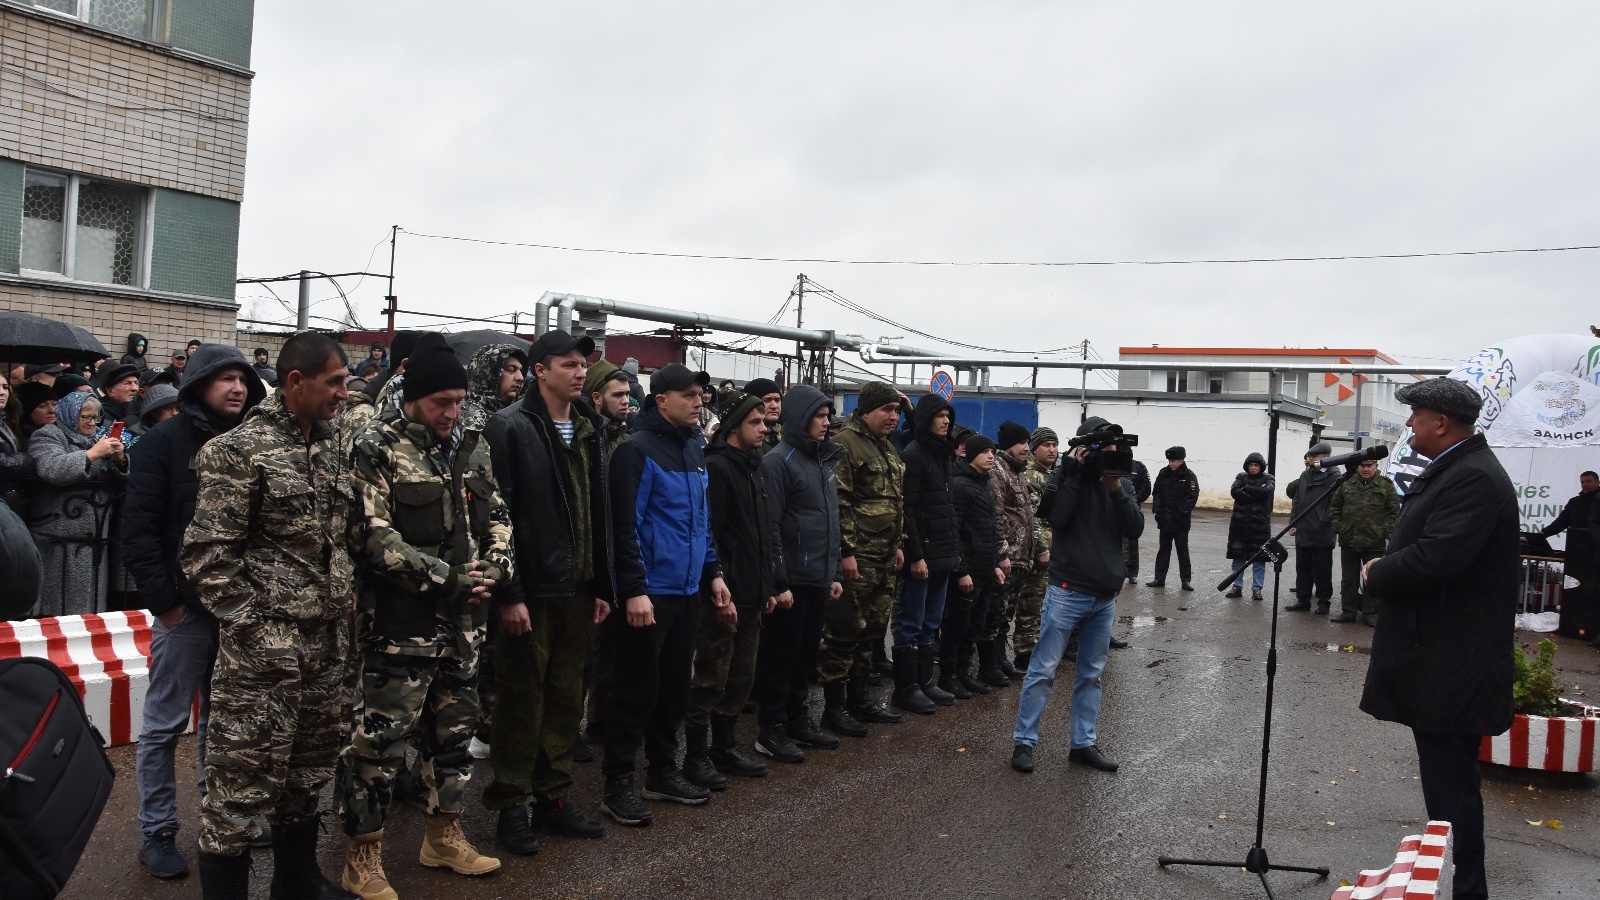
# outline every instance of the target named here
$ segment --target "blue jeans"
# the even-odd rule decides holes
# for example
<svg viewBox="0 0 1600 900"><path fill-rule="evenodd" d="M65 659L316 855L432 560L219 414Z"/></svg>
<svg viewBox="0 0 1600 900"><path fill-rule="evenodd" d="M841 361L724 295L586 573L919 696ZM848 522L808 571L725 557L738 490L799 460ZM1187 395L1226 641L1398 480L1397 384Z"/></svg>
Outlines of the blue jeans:
<svg viewBox="0 0 1600 900"><path fill-rule="evenodd" d="M1261 591L1265 583L1266 561L1256 561L1251 566L1252 591ZM1243 590L1244 584L1244 578L1242 574L1232 585ZM1228 560L1230 572L1238 568L1238 560Z"/></svg>
<svg viewBox="0 0 1600 900"><path fill-rule="evenodd" d="M895 646L933 644L943 617L951 573L930 573L926 580L918 580L907 574L900 579L900 596L893 627L894 642Z"/></svg>
<svg viewBox="0 0 1600 900"><path fill-rule="evenodd" d="M1076 678L1072 698L1072 749L1079 749L1096 744L1096 724L1102 696L1101 676L1107 659L1115 610L1115 597L1100 597L1050 584L1045 594L1039 640L1031 658L1018 703L1018 711L1014 734L1014 744L1037 747L1040 718L1053 689L1057 670L1071 635L1076 627L1079 635Z"/></svg>
<svg viewBox="0 0 1600 900"><path fill-rule="evenodd" d="M189 608L180 622L169 631L157 619L152 622L149 677L136 756L136 781L140 799L138 814L141 832L147 837L179 828L174 750L178 740L189 725L192 705L198 692L200 703L197 738L199 794L205 795L205 746L209 712L209 687L217 646L217 622L211 615Z"/></svg>

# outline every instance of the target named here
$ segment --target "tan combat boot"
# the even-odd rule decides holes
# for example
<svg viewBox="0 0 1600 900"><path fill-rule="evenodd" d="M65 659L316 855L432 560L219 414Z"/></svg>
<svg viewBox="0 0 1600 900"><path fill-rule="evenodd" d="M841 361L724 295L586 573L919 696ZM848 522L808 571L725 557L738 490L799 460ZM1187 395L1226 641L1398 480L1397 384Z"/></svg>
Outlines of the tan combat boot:
<svg viewBox="0 0 1600 900"><path fill-rule="evenodd" d="M418 859L425 866L437 868L448 868L459 874L474 876L488 874L501 868L500 860L479 854L466 839L459 824L460 813L448 813L427 817L426 834Z"/></svg>
<svg viewBox="0 0 1600 900"><path fill-rule="evenodd" d="M398 895L390 885L383 871L381 858L383 830L350 838L347 843L347 859L341 881L341 886L364 900L398 900Z"/></svg>

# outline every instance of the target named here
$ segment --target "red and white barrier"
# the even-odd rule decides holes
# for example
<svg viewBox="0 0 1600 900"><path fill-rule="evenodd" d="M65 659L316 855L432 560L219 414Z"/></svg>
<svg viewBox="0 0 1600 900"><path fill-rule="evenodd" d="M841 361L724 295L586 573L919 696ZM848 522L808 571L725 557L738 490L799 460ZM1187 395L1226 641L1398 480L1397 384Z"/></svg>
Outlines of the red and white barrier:
<svg viewBox="0 0 1600 900"><path fill-rule="evenodd" d="M0 622L0 659L25 656L48 658L65 672L81 696L89 716L112 746L135 742L140 732L145 694L148 686L152 616L144 610Z"/></svg>
<svg viewBox="0 0 1600 900"><path fill-rule="evenodd" d="M1511 730L1501 735L1483 738L1480 753L1480 761L1521 768L1565 772L1589 772L1597 770L1596 740L1600 727L1600 708L1579 704L1587 711L1584 717L1547 717L1516 714Z"/></svg>
<svg viewBox="0 0 1600 900"><path fill-rule="evenodd" d="M1329 900L1434 900L1439 894L1451 829L1450 822L1429 821L1422 835L1408 836L1402 841L1394 861L1390 866L1380 870L1364 870L1354 885L1339 887Z"/></svg>

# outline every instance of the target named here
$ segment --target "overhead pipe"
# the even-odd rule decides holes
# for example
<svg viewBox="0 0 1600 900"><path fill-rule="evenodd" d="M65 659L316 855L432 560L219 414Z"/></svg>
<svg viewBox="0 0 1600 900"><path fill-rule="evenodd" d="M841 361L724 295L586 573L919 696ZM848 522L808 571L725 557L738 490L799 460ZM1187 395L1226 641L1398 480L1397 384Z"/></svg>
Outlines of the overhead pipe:
<svg viewBox="0 0 1600 900"><path fill-rule="evenodd" d="M555 326L571 329L575 311L602 312L617 316L680 326L701 327L706 329L796 341L808 346L825 347L854 350L862 345L861 341L848 337L842 337L832 330L802 329L783 325L724 317L693 311L687 311L582 295L546 292L540 299L535 308L554 309L556 316Z"/></svg>
<svg viewBox="0 0 1600 900"><path fill-rule="evenodd" d="M1447 375L1455 368L1447 366L1363 365L1348 365L1285 363L1236 363L1214 360L1102 361L984 357L965 357L932 355L912 356L882 351L882 345L865 344L858 351L863 361L870 364L903 364L958 367L1103 370L1203 370L1237 372L1305 372L1310 373Z"/></svg>
<svg viewBox="0 0 1600 900"><path fill-rule="evenodd" d="M543 334L549 330L549 320L551 303L549 298L552 296L547 292L538 301L535 306L535 314L534 333L536 337Z"/></svg>

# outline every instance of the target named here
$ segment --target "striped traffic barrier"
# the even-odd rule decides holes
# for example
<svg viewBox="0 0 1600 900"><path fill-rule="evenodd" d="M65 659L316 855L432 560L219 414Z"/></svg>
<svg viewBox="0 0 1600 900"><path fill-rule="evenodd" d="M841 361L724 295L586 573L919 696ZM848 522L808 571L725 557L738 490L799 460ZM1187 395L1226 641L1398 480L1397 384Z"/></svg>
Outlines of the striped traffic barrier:
<svg viewBox="0 0 1600 900"><path fill-rule="evenodd" d="M77 689L89 718L112 746L133 743L140 733L145 695L148 687L152 617L144 610L0 622L0 659L18 657L45 657L62 669Z"/></svg>
<svg viewBox="0 0 1600 900"><path fill-rule="evenodd" d="M1600 722L1600 708L1574 703L1585 712L1584 717L1547 717L1516 714L1511 729L1501 735L1483 737L1479 760L1506 766L1556 772L1591 772L1597 770L1596 740Z"/></svg>
<svg viewBox="0 0 1600 900"><path fill-rule="evenodd" d="M1383 869L1362 871L1355 884L1340 886L1329 900L1434 900L1440 896L1441 883L1451 830L1449 822L1429 821L1422 835L1407 836L1401 843L1393 864Z"/></svg>

